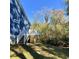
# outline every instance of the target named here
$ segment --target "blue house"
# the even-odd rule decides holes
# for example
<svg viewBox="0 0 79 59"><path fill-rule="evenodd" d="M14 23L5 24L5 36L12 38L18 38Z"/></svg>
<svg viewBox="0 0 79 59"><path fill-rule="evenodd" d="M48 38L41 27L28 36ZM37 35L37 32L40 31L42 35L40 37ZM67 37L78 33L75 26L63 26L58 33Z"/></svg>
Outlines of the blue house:
<svg viewBox="0 0 79 59"><path fill-rule="evenodd" d="M30 27L30 23L26 15L22 6L19 1L20 0L10 0L10 39L12 40L10 40L12 44L16 44L14 43L18 44L21 39L22 38L22 41L25 41L22 43L25 43L26 38L25 37L28 31ZM25 38L23 38L21 37L23 37Z"/></svg>

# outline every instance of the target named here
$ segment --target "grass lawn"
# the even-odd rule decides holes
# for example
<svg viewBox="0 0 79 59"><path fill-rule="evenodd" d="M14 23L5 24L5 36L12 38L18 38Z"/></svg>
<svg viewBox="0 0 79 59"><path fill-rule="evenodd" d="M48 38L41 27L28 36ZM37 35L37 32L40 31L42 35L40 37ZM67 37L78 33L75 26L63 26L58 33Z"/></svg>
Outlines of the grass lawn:
<svg viewBox="0 0 79 59"><path fill-rule="evenodd" d="M68 59L69 55L69 48L64 48L52 46L40 44L31 44L27 45L11 45L10 48L10 59Z"/></svg>

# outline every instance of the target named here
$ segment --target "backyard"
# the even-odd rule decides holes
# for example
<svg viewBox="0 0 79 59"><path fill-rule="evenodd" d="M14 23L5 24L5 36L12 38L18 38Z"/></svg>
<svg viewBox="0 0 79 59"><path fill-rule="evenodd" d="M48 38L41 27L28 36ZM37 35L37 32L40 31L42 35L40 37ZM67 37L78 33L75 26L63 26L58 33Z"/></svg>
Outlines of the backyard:
<svg viewBox="0 0 79 59"><path fill-rule="evenodd" d="M11 21L10 26L10 40L11 38L10 47L10 59L69 59L69 0L49 0L51 1L47 0L34 0L36 1L28 0L11 0L10 3L10 23Z"/></svg>
<svg viewBox="0 0 79 59"><path fill-rule="evenodd" d="M65 47L67 48L63 47L59 47L47 45L41 44L29 44L27 45L22 44L18 45L11 45L10 50L10 58L13 59L68 59L69 57L69 48Z"/></svg>

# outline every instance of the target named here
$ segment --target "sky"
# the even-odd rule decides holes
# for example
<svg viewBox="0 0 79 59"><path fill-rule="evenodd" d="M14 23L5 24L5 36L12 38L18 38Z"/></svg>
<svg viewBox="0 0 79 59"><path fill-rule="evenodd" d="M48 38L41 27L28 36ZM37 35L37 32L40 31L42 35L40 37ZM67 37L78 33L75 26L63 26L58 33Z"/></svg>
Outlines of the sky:
<svg viewBox="0 0 79 59"><path fill-rule="evenodd" d="M34 20L33 18L34 16L33 17L34 14L35 13L41 9L45 7L45 8L52 9L63 9L63 11L65 7L64 0L20 0L21 5L22 5L27 16L31 24Z"/></svg>

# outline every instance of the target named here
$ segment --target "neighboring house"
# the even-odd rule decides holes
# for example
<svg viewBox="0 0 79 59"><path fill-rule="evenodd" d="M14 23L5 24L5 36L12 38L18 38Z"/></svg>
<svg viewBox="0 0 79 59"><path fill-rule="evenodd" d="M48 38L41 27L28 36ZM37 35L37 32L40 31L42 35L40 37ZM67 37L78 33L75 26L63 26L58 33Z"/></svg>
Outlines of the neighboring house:
<svg viewBox="0 0 79 59"><path fill-rule="evenodd" d="M30 27L30 23L26 15L26 16L24 11L23 8L20 3L19 0L10 0L10 38L11 40L10 41L11 41L11 43L14 43L15 44L15 43L18 44L20 40L22 40L23 39L24 42L23 43L25 42L26 39L25 39L25 37ZM24 36L24 38L22 38ZM21 38L22 38L22 39Z"/></svg>
<svg viewBox="0 0 79 59"><path fill-rule="evenodd" d="M29 32L27 34L29 43L36 43L38 41L39 37L39 35L40 35L38 31L34 29L29 29Z"/></svg>

